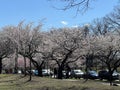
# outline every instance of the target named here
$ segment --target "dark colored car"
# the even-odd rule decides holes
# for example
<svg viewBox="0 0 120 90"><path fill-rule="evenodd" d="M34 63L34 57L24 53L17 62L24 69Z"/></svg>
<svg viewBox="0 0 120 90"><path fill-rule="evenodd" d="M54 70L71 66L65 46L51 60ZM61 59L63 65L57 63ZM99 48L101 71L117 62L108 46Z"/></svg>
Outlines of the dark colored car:
<svg viewBox="0 0 120 90"><path fill-rule="evenodd" d="M97 72L92 70L93 71L89 71L85 74L84 74L83 78L84 76L84 79L98 79L99 77L98 78L98 73Z"/></svg>
<svg viewBox="0 0 120 90"><path fill-rule="evenodd" d="M109 80L110 79L110 75L108 71L104 70L101 71L100 70L98 74L100 79L101 80L105 79ZM116 80L119 79L119 73L115 72L113 72L112 76L112 80Z"/></svg>
<svg viewBox="0 0 120 90"><path fill-rule="evenodd" d="M38 70L35 70L34 73L34 75L38 75Z"/></svg>

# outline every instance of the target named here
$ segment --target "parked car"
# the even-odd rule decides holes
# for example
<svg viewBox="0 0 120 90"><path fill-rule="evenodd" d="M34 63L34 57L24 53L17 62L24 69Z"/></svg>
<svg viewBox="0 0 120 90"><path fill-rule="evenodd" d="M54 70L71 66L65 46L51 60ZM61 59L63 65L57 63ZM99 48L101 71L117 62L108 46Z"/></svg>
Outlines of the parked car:
<svg viewBox="0 0 120 90"><path fill-rule="evenodd" d="M18 74L22 74L22 71L20 70L18 70Z"/></svg>
<svg viewBox="0 0 120 90"><path fill-rule="evenodd" d="M32 74L33 76L34 72L33 70L27 70L26 73L27 75Z"/></svg>
<svg viewBox="0 0 120 90"><path fill-rule="evenodd" d="M84 72L79 69L75 69L77 70L72 70L70 74L70 77L73 78L73 77L76 78L82 78L84 74Z"/></svg>
<svg viewBox="0 0 120 90"><path fill-rule="evenodd" d="M52 76L53 72L49 69L42 69L42 72L43 76Z"/></svg>
<svg viewBox="0 0 120 90"><path fill-rule="evenodd" d="M109 79L110 75L109 72L106 70L101 70L103 71L99 71L99 74L98 72L100 80L106 79L109 80L110 78ZM116 80L119 79L119 75L120 75L119 73L115 71L116 72L113 72L112 76L112 80Z"/></svg>
<svg viewBox="0 0 120 90"><path fill-rule="evenodd" d="M49 76L53 74L53 72L49 69L42 69L42 75L45 76ZM38 75L38 70L35 70L34 73L34 75Z"/></svg>
<svg viewBox="0 0 120 90"><path fill-rule="evenodd" d="M83 75L83 78L86 79L98 79L99 77L98 78L98 73L96 71L92 70L93 71L89 71Z"/></svg>
<svg viewBox="0 0 120 90"><path fill-rule="evenodd" d="M66 75L66 71L63 70L62 73L62 74L65 79Z"/></svg>
<svg viewBox="0 0 120 90"><path fill-rule="evenodd" d="M38 70L35 70L34 73L34 75L38 75Z"/></svg>
<svg viewBox="0 0 120 90"><path fill-rule="evenodd" d="M62 72L63 78L69 78L71 74L71 73L72 72L63 70Z"/></svg>

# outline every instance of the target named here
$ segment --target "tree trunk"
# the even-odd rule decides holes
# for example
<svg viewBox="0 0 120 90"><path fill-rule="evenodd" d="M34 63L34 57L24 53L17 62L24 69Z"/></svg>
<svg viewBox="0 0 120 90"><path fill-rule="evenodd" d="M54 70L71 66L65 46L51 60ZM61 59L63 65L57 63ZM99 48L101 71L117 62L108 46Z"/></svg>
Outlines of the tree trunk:
<svg viewBox="0 0 120 90"><path fill-rule="evenodd" d="M109 80L108 80L110 84L111 87L113 84L113 75L112 77L113 71L111 69L110 64L107 64L108 69L108 73L109 77L108 75Z"/></svg>
<svg viewBox="0 0 120 90"><path fill-rule="evenodd" d="M43 77L42 71L42 67L44 63L44 61L42 61L42 62L39 66L37 63L37 67L36 67L38 71L38 76Z"/></svg>
<svg viewBox="0 0 120 90"><path fill-rule="evenodd" d="M43 77L42 71L42 67L40 66L37 68L38 72L38 76Z"/></svg>
<svg viewBox="0 0 120 90"><path fill-rule="evenodd" d="M62 79L63 75L62 73L63 67L61 65L58 69L58 77L56 78L61 79Z"/></svg>
<svg viewBox="0 0 120 90"><path fill-rule="evenodd" d="M26 57L24 57L24 76L28 75L26 73L27 68L26 70Z"/></svg>
<svg viewBox="0 0 120 90"><path fill-rule="evenodd" d="M2 58L0 58L0 75L2 72Z"/></svg>
<svg viewBox="0 0 120 90"><path fill-rule="evenodd" d="M35 66L38 71L38 75L36 75L42 77L43 76L42 73L42 67L44 63L44 61L41 62L41 64L37 64L39 63L31 58L31 61L34 66Z"/></svg>
<svg viewBox="0 0 120 90"><path fill-rule="evenodd" d="M69 73L71 70L71 69L67 63L66 68L66 79L69 78Z"/></svg>
<svg viewBox="0 0 120 90"><path fill-rule="evenodd" d="M109 75L110 73L109 78L110 86L114 85L113 84L113 80L112 73L110 70Z"/></svg>
<svg viewBox="0 0 120 90"><path fill-rule="evenodd" d="M15 54L15 64L14 73L17 74L18 72L18 53L16 49Z"/></svg>
<svg viewBox="0 0 120 90"><path fill-rule="evenodd" d="M31 66L32 63L30 59L30 68L29 79L28 81L31 81L32 79L32 70L31 72L32 68L32 64Z"/></svg>
<svg viewBox="0 0 120 90"><path fill-rule="evenodd" d="M92 54L88 54L86 57L86 65L87 69L92 70L93 64L93 55Z"/></svg>

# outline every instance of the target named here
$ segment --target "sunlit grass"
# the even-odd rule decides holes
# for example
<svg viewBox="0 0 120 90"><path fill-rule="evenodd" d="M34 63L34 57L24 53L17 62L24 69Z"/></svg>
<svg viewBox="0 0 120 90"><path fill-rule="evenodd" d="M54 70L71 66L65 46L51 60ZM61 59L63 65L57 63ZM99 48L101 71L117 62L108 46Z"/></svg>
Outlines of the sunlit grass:
<svg viewBox="0 0 120 90"><path fill-rule="evenodd" d="M32 77L32 81L28 82L29 77L28 76L24 77L20 75L10 74L6 75L8 74L1 74L0 77L0 90L120 90L120 86L116 87L117 86L110 86L106 84L102 84L104 83L98 80L94 81L95 80L88 80L88 81L84 83L84 80L82 79L66 79L60 80L56 79L52 79L48 77L44 78L46 77L43 78L34 76Z"/></svg>

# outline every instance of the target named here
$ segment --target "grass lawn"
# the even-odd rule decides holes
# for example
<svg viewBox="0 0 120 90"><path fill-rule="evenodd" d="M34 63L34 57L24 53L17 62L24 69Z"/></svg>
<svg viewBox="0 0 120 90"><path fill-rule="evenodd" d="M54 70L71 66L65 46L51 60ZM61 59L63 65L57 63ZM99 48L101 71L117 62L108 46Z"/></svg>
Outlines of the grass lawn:
<svg viewBox="0 0 120 90"><path fill-rule="evenodd" d="M27 80L30 78L28 76L24 77L20 76L22 75L8 74L1 74L0 77L0 90L120 90L120 86L110 86L106 84L103 84L103 82L99 81L88 80L88 81L84 83L84 80L82 79L76 79L78 80L72 79L65 79L61 80L48 78L44 78L33 76L32 81L28 82Z"/></svg>

